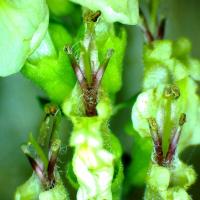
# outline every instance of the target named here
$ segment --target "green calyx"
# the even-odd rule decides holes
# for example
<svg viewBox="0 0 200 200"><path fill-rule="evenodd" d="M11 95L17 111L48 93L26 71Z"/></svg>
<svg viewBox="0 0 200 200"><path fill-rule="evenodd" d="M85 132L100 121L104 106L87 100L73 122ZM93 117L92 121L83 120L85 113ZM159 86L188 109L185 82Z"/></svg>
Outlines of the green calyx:
<svg viewBox="0 0 200 200"><path fill-rule="evenodd" d="M52 189L45 190L41 184L41 183L38 177L34 172L33 174L29 179L28 181L27 181L22 185L18 187L16 192L15 195L15 200L56 200L69 200L69 197L67 192L64 186L61 182L57 183L56 184Z"/></svg>
<svg viewBox="0 0 200 200"><path fill-rule="evenodd" d="M187 193L187 189L194 183L196 178L196 174L191 166L188 166L181 162L181 161L177 160L174 164L174 166L170 168L162 167L155 164L152 164L149 170L149 172L147 176L147 184L145 194L145 200L155 199L168 200L168 199L173 200L178 199L176 198L183 199L191 199L191 198Z"/></svg>

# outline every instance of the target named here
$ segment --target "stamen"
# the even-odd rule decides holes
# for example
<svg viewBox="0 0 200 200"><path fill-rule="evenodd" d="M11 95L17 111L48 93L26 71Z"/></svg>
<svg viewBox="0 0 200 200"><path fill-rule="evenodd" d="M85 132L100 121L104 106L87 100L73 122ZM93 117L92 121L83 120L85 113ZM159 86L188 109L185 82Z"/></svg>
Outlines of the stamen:
<svg viewBox="0 0 200 200"><path fill-rule="evenodd" d="M186 121L186 114L182 113L179 119L179 125L172 137L170 141L169 148L168 146L168 151L166 155L165 162L167 165L171 164L172 161L174 157L178 144L182 130L182 128L184 124Z"/></svg>
<svg viewBox="0 0 200 200"><path fill-rule="evenodd" d="M57 159L61 144L61 141L57 139L58 140L56 140L52 143L51 148L49 154L49 161L47 170L48 174L48 179L51 187L53 187L54 183L55 183L54 170L56 165Z"/></svg>
<svg viewBox="0 0 200 200"><path fill-rule="evenodd" d="M26 145L22 145L21 148L23 152L26 156L29 161L30 164L32 168L35 172L41 181L44 186L48 185L47 184L47 182L44 171L43 170L39 163L37 162L35 158L33 158L30 151L29 150L28 146Z"/></svg>
<svg viewBox="0 0 200 200"><path fill-rule="evenodd" d="M114 52L114 50L112 49L108 49L106 57L101 65L94 76L93 77L93 84L94 88L99 88L99 86L103 77L105 71L112 56Z"/></svg>
<svg viewBox="0 0 200 200"><path fill-rule="evenodd" d="M77 80L78 80L80 85L82 89L87 87L87 82L83 72L82 71L79 65L76 60L72 51L72 48L69 46L65 46L64 50L68 55L71 61L71 64L75 74L76 74Z"/></svg>
<svg viewBox="0 0 200 200"><path fill-rule="evenodd" d="M162 165L163 163L163 158L162 143L162 139L159 134L158 131L158 126L156 121L155 118L149 118L148 120L150 131L154 145L155 152L156 154L156 158L157 164Z"/></svg>

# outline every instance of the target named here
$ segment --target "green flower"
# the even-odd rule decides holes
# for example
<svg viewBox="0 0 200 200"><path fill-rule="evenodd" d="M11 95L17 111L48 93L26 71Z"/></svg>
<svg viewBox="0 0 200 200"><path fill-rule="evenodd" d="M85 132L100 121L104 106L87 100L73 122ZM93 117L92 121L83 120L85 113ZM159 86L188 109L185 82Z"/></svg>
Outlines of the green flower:
<svg viewBox="0 0 200 200"><path fill-rule="evenodd" d="M179 49L178 58L173 52L173 45L177 50L180 41L173 43L170 41L155 41L155 42L145 47L144 52L144 56L145 72L143 84L143 92L138 97L132 111L132 119L135 130L143 137L150 137L150 134L147 119L153 117L155 118L158 124L160 134L163 136L164 148L166 151L171 134L172 129L176 128L181 113L185 113L187 117L187 121L184 125L180 139L180 143L178 147L180 151L188 145L192 145L199 144L200 138L198 133L199 125L198 120L200 116L200 100L198 94L198 86L197 82L200 77L199 73L200 67L200 62L190 57L188 53L188 41L184 47L183 42L182 45Z"/></svg>

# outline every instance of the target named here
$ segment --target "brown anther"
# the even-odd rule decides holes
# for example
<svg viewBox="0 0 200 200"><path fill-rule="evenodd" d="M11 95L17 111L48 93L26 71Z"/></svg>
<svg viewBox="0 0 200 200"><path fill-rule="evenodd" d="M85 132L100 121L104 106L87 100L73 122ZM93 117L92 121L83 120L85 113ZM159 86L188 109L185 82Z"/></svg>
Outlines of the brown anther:
<svg viewBox="0 0 200 200"><path fill-rule="evenodd" d="M101 11L97 11L91 16L91 20L94 22L96 22L100 16L101 15Z"/></svg>
<svg viewBox="0 0 200 200"><path fill-rule="evenodd" d="M55 115L58 110L58 107L56 105L52 104L48 104L44 106L46 107L44 108L46 115Z"/></svg>
<svg viewBox="0 0 200 200"><path fill-rule="evenodd" d="M158 126L156 121L155 118L149 118L148 121L150 129L152 129L152 130L157 132L158 130Z"/></svg>
<svg viewBox="0 0 200 200"><path fill-rule="evenodd" d="M95 12L91 11L87 11L84 15L84 17L83 17L85 22L97 22L97 21L101 14L101 10L100 12L99 10Z"/></svg>
<svg viewBox="0 0 200 200"><path fill-rule="evenodd" d="M183 126L186 121L186 114L184 113L182 113L179 119L179 125L182 126Z"/></svg>
<svg viewBox="0 0 200 200"><path fill-rule="evenodd" d="M164 92L164 96L165 98L174 99L178 99L180 96L180 92L179 88L175 85L169 85L165 87Z"/></svg>

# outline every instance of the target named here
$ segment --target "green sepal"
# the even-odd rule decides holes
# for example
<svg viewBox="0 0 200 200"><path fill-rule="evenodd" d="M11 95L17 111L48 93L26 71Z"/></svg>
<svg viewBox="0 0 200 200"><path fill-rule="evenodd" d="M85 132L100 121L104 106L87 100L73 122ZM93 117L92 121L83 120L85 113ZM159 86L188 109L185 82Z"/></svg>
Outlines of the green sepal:
<svg viewBox="0 0 200 200"><path fill-rule="evenodd" d="M57 180L53 188L47 188L45 189L42 185L40 180L36 174L34 172L31 177L21 186L18 187L15 194L15 200L57 200L69 200L69 196L67 191L61 181L62 180Z"/></svg>
<svg viewBox="0 0 200 200"><path fill-rule="evenodd" d="M31 177L22 185L17 188L15 195L15 200L37 200L39 199L39 195L43 190L43 188L40 181L38 177L34 172Z"/></svg>

